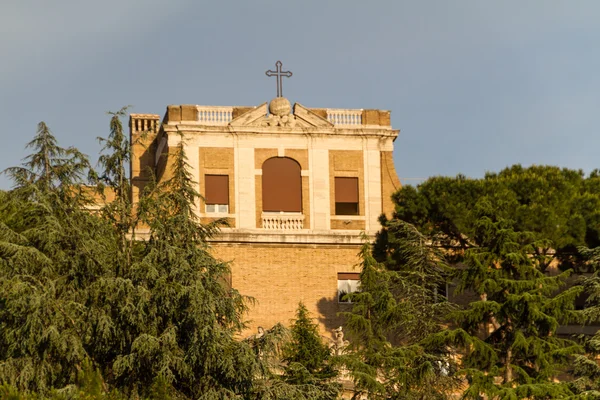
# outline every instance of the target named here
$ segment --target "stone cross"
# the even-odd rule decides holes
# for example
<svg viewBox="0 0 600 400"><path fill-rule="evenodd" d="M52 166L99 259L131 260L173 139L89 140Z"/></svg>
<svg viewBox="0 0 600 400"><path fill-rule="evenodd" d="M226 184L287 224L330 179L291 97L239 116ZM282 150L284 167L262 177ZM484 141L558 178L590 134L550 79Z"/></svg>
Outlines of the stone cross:
<svg viewBox="0 0 600 400"><path fill-rule="evenodd" d="M274 76L277 77L277 97L283 97L282 94L282 78L283 76L287 77L291 77L292 76L292 72L288 71L282 71L281 69L282 65L282 61L277 61L276 64L276 71L274 71L270 70L266 71L266 75L270 77Z"/></svg>

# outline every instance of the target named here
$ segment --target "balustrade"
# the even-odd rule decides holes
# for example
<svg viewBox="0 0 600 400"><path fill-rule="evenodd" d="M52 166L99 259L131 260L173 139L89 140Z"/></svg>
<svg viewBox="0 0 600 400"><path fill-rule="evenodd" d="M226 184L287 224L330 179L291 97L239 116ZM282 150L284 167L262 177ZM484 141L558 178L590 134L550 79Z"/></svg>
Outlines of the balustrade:
<svg viewBox="0 0 600 400"><path fill-rule="evenodd" d="M336 126L340 126L355 127L362 125L362 117L363 109L327 109L327 119Z"/></svg>
<svg viewBox="0 0 600 400"><path fill-rule="evenodd" d="M229 124L232 119L233 107L225 106L198 106L198 122L203 125L224 126Z"/></svg>
<svg viewBox="0 0 600 400"><path fill-rule="evenodd" d="M296 230L303 229L304 215L299 213L274 213L262 212L262 225L263 229L276 230Z"/></svg>

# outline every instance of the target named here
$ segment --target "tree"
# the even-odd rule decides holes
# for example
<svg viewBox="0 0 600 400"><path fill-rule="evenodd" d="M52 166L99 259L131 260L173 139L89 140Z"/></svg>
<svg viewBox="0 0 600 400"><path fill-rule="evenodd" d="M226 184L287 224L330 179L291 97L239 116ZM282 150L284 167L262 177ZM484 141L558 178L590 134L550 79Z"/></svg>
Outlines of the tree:
<svg viewBox="0 0 600 400"><path fill-rule="evenodd" d="M30 389L45 393L53 386L62 387L75 380L77 369L88 355L82 335L86 313L84 305L86 300L85 289L97 276L102 276L110 246L110 232L107 225L84 209L88 200L78 184L89 166L85 157L76 150L60 148L45 123L39 123L37 136L27 145L36 151L25 159L24 166L6 170L15 180L16 188L5 195L5 200L0 206L0 312L0 375L2 379L22 389Z"/></svg>
<svg viewBox="0 0 600 400"><path fill-rule="evenodd" d="M170 179L153 187L140 205L140 221L150 228L149 237L127 276L114 282L114 289L130 296L117 299L100 298L104 307L117 300L117 312L122 307L130 310L124 319L117 319L119 331L113 338L118 341L108 348L123 348L123 352L114 358L112 373L119 384L141 390L160 376L186 396L197 398L231 398L251 391L258 367L257 360L249 346L234 337L244 326L241 316L246 309L244 298L235 290L227 286L225 277L229 274L229 266L213 258L208 251L207 239L216 232L216 224L201 225L193 209L198 193L194 189L182 145L173 154L173 173ZM98 320L95 325L102 328L102 321ZM101 293L106 293L110 288L101 288Z"/></svg>
<svg viewBox="0 0 600 400"><path fill-rule="evenodd" d="M539 255L540 267L545 270L555 258L563 265L563 269L575 267L582 261L576 247L583 245L594 248L599 242L600 202L599 179L596 171L585 178L582 172L549 166L534 166L527 168L516 165L496 173L487 173L483 179L468 179L461 175L455 178L441 177L431 178L416 188L406 187L394 194L394 199L397 205L396 218L412 223L422 232L436 243L448 249L464 250L479 245L474 238L477 218L473 211L478 200L484 196L495 205L497 218L503 218L517 232L531 232L542 246L532 250Z"/></svg>
<svg viewBox="0 0 600 400"><path fill-rule="evenodd" d="M321 388L289 384L269 373L269 366L249 343L235 339L244 327L243 317L247 299L227 284L229 265L211 256L207 240L218 230L218 223L202 225L194 211L198 195L191 177L182 145L171 150L172 173L169 179L148 185L135 214L127 196L128 182L123 178L127 144L118 119L124 115L122 109L111 118L111 133L100 161L103 171L89 175L116 194L115 202L106 204L99 212L88 210L90 190L82 182L90 166L77 150L60 148L45 124L41 124L37 135L30 145L35 151L22 166L8 170L18 186L4 195L0 207L0 381L7 383L5 393L24 392L28 395L47 397L66 392L85 382L86 392L112 396L116 388L124 397L220 399L320 398ZM139 224L147 228L147 239L133 242L129 236ZM90 369L82 383L81 370Z"/></svg>
<svg viewBox="0 0 600 400"><path fill-rule="evenodd" d="M326 394L322 399L336 399L340 389L339 385L330 381L338 374L330 363L331 352L328 346L323 343L319 334L317 325L313 322L307 309L303 303L299 303L296 314L296 318L291 326L291 339L284 348L283 355L283 361L287 364L284 369L284 378L287 382L295 384L312 385L323 387Z"/></svg>
<svg viewBox="0 0 600 400"><path fill-rule="evenodd" d="M553 379L566 366L572 355L582 352L582 348L570 340L557 337L556 332L558 325L571 322L577 318L573 302L582 290L577 286L558 292L570 272L548 277L540 269L533 248L539 246L533 235L514 231L510 223L503 219L497 219L493 203L484 198L479 200L474 212L479 216L475 225L474 238L480 246L467 249L464 256L464 268L458 269L459 291L468 289L480 296L480 300L472 302L465 309L456 311L453 316L457 328L440 332L427 339L428 345L447 345L461 352L461 372L468 380L468 387L463 398L479 399L482 393L492 398L505 399L529 398L534 399L563 398L573 394L566 384L553 383Z"/></svg>
<svg viewBox="0 0 600 400"><path fill-rule="evenodd" d="M118 112L109 112L110 118L110 132L107 138L97 138L103 146L99 160L100 171L90 170L90 177L96 188L97 193L104 204L102 208L103 216L110 221L116 232L118 240L114 263L127 265L131 264L131 259L137 225L137 215L134 211L131 196L131 187L126 170L127 165L131 160L131 146L124 133L121 120L126 114L128 107L122 107ZM112 198L107 198L108 193Z"/></svg>
<svg viewBox="0 0 600 400"><path fill-rule="evenodd" d="M395 271L376 261L372 255L370 245L366 242L360 253L361 260L360 291L349 295L352 302L352 311L344 313L350 340L347 354L341 356L341 362L348 370L355 384L356 399L363 394L373 399L443 399L456 388L458 382L451 372L452 360L445 355L444 346L425 348L421 343L429 334L439 331L443 317L453 307L436 293L437 281L443 281L443 259L413 227L397 220L390 230L402 238L395 243L402 244L391 257L401 258L408 262L404 266L394 265ZM431 285L423 279L431 279Z"/></svg>
<svg viewBox="0 0 600 400"><path fill-rule="evenodd" d="M593 399L600 398L600 367L598 364L597 359L600 354L600 332L596 332L593 336L581 336L580 339L586 350L585 354L576 355L572 367L571 372L575 378L570 384L573 391L579 394L583 398L588 398ZM600 246L592 249L581 247L580 251L588 261L594 271L593 275L582 279L585 290L587 296L586 307L582 312L584 320L586 324L596 325L600 320L600 277L599 273L600 259Z"/></svg>

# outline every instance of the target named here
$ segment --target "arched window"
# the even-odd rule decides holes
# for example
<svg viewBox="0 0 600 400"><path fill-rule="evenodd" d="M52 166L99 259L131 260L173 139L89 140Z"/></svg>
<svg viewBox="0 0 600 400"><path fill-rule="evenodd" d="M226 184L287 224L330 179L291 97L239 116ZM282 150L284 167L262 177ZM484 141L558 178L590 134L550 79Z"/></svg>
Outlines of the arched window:
<svg viewBox="0 0 600 400"><path fill-rule="evenodd" d="M299 164L292 159L283 157L275 157L267 160L263 163L262 170L262 195L263 211L268 212L302 212L302 191L301 168Z"/></svg>

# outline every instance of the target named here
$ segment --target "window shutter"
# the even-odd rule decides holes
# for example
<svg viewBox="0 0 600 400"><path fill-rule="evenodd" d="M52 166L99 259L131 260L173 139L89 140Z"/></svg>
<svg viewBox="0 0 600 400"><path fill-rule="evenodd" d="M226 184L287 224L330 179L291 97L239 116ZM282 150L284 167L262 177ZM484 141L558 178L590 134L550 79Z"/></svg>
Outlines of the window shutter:
<svg viewBox="0 0 600 400"><path fill-rule="evenodd" d="M295 161L289 158L271 158L264 162L262 169L262 193L263 211L270 212L302 212L302 192L301 169L299 164Z"/></svg>
<svg viewBox="0 0 600 400"><path fill-rule="evenodd" d="M360 273L354 272L340 272L339 271L337 280L359 280L360 278Z"/></svg>
<svg viewBox="0 0 600 400"><path fill-rule="evenodd" d="M335 203L359 203L358 194L358 178L352 177L335 177Z"/></svg>
<svg viewBox="0 0 600 400"><path fill-rule="evenodd" d="M229 204L229 188L228 175L205 175L205 203L210 205L213 204Z"/></svg>

